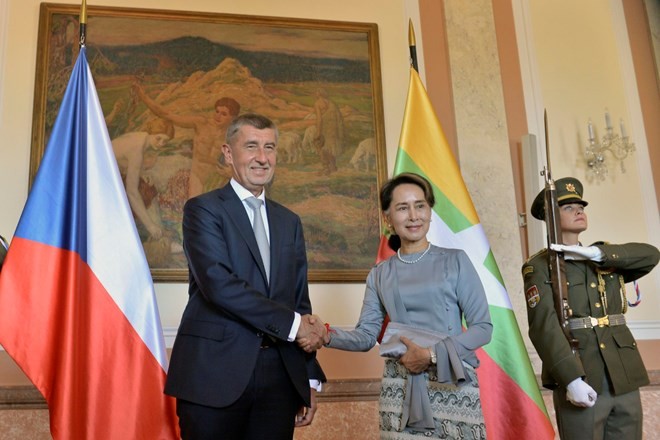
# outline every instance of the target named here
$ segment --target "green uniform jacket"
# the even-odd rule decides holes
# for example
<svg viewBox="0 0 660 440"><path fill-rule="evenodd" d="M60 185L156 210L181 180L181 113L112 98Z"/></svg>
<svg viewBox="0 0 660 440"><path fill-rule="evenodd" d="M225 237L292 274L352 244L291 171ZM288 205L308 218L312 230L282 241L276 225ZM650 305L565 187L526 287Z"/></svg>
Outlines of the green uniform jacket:
<svg viewBox="0 0 660 440"><path fill-rule="evenodd" d="M649 379L634 338L627 325L572 330L573 335L579 342L579 358L574 355L560 325L555 311L548 266L547 250L542 250L527 261L522 267L527 305L530 338L542 361L542 384L547 388L566 387L574 378L583 377L600 395L605 373L609 376L615 395L627 393L649 383ZM641 243L614 245L598 242L594 244L605 253L605 260L600 263L589 261L566 261L565 266L568 289L568 301L574 317L602 317L606 315L621 314L623 310L623 299L619 274L627 284L649 273L659 261L660 254L654 246ZM599 281L597 270L613 272L602 274L606 289L606 308L598 290Z"/></svg>

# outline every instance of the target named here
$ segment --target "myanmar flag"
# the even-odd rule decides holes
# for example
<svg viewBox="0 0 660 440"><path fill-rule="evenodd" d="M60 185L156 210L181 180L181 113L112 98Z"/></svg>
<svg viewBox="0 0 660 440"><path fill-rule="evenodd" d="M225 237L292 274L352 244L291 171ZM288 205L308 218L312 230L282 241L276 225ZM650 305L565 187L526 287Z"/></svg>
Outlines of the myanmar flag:
<svg viewBox="0 0 660 440"><path fill-rule="evenodd" d="M491 342L477 352L481 364L477 370L488 439L553 439L554 434L511 304L493 254L454 157L427 94L416 70L411 68L410 83L394 173L412 172L425 176L433 186L436 200L428 238L435 245L448 248L460 248L467 253L480 277L486 293L493 325L493 334ZM379 256L383 256L384 248L382 242Z"/></svg>
<svg viewBox="0 0 660 440"><path fill-rule="evenodd" d="M178 439L174 399L163 394L167 357L151 276L129 206L83 47L76 62L42 161L0 273L0 343L45 397L49 410L51 435L56 440L79 440Z"/></svg>

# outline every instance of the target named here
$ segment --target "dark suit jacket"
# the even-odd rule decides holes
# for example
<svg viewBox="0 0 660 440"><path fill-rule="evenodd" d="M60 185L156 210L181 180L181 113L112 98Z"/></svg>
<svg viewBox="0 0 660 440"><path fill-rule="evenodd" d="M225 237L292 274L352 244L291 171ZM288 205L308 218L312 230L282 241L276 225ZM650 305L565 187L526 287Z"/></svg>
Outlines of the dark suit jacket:
<svg viewBox="0 0 660 440"><path fill-rule="evenodd" d="M235 402L246 388L255 366L263 336L268 334L275 339L288 373L303 401L309 406L310 400L309 379L326 380L314 354L307 354L293 342L286 342L296 311L302 315L312 313L308 290L306 252L301 220L298 216L280 204L267 200L266 206L269 225L271 252L270 287L267 282L257 243L247 214L243 204L231 186L231 184L189 200L184 207L183 226L184 247L189 263L189 297L172 351L165 391L169 395L206 406L223 407Z"/></svg>

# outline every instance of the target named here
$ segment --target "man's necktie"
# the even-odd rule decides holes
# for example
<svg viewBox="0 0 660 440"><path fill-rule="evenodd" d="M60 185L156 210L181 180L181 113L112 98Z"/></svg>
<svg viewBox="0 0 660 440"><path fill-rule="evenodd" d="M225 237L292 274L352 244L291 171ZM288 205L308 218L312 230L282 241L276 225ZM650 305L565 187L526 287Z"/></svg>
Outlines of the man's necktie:
<svg viewBox="0 0 660 440"><path fill-rule="evenodd" d="M245 200L254 211L254 217L253 228L256 240L259 248L266 273L267 278L269 281L270 263L270 250L262 215L260 210L263 201L255 197L250 197Z"/></svg>

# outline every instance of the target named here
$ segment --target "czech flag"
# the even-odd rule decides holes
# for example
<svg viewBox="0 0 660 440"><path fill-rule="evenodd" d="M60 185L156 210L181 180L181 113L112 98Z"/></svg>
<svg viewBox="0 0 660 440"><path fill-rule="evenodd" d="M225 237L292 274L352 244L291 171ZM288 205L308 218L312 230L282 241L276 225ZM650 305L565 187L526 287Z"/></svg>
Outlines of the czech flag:
<svg viewBox="0 0 660 440"><path fill-rule="evenodd" d="M51 433L54 439L117 439L179 439L174 399L163 395L167 361L163 336L151 277L119 173L86 56L86 49L82 47L66 90L59 114L0 274L0 343L45 397L49 408Z"/></svg>

